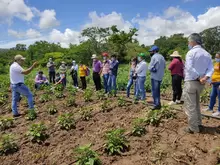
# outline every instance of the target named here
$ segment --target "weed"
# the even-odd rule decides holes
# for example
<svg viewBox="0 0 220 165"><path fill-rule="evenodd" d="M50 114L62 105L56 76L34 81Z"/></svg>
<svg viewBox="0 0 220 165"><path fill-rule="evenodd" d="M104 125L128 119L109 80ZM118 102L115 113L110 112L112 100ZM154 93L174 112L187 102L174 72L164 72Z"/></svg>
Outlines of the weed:
<svg viewBox="0 0 220 165"><path fill-rule="evenodd" d="M76 150L73 152L77 154L77 160L76 165L101 165L101 162L99 158L97 153L91 149L91 144L83 146L82 146L76 149Z"/></svg>
<svg viewBox="0 0 220 165"><path fill-rule="evenodd" d="M44 141L48 138L48 135L46 133L47 128L46 127L43 123L38 123L40 124L32 124L27 134L30 138L32 142L42 143Z"/></svg>
<svg viewBox="0 0 220 165"><path fill-rule="evenodd" d="M13 127L14 121L13 123L13 118L0 118L0 130L3 131L9 128Z"/></svg>
<svg viewBox="0 0 220 165"><path fill-rule="evenodd" d="M55 105L53 104L51 105L50 105L47 107L48 111L49 114L52 115L53 115L58 112L58 111Z"/></svg>
<svg viewBox="0 0 220 165"><path fill-rule="evenodd" d="M125 130L121 129L117 129L107 132L106 136L107 142L105 145L105 150L109 155L113 155L118 154L120 155L123 152L127 151L129 147L128 142L125 137L124 134Z"/></svg>
<svg viewBox="0 0 220 165"><path fill-rule="evenodd" d="M75 128L75 121L73 115L74 114L68 113L64 114L63 114L58 117L58 124L60 124L60 128L65 130L69 130L73 128Z"/></svg>
<svg viewBox="0 0 220 165"><path fill-rule="evenodd" d="M136 119L135 121L134 119L133 126L132 135L135 136L141 137L141 136L146 134L146 130L145 126L146 124L144 119Z"/></svg>
<svg viewBox="0 0 220 165"><path fill-rule="evenodd" d="M91 113L93 109L94 108L81 108L80 112L83 120L88 121L89 121L90 118L92 118L92 113Z"/></svg>
<svg viewBox="0 0 220 165"><path fill-rule="evenodd" d="M14 153L15 152L19 150L17 149L19 149L17 145L14 141L14 139L11 134L6 134L2 136L0 143L0 155L6 155Z"/></svg>
<svg viewBox="0 0 220 165"><path fill-rule="evenodd" d="M93 94L93 91L90 89L86 89L84 94L84 98L85 102L88 102L93 100L91 99Z"/></svg>
<svg viewBox="0 0 220 165"><path fill-rule="evenodd" d="M36 111L34 110L29 110L26 118L27 120L31 120L32 121L36 119L37 117Z"/></svg>
<svg viewBox="0 0 220 165"><path fill-rule="evenodd" d="M126 101L125 101L124 97L119 97L118 100L118 106L121 107L125 106L126 105Z"/></svg>
<svg viewBox="0 0 220 165"><path fill-rule="evenodd" d="M75 97L71 96L69 97L67 98L69 99L67 99L65 104L67 107L76 106Z"/></svg>

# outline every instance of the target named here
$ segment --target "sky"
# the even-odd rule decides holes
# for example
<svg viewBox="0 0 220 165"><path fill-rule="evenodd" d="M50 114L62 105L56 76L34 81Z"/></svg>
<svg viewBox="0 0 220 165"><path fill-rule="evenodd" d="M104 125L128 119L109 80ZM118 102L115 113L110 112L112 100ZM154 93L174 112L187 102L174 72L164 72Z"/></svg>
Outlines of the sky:
<svg viewBox="0 0 220 165"><path fill-rule="evenodd" d="M139 29L137 38L140 44L151 45L153 44L154 40L162 36L169 36L178 33L183 33L187 36L192 33L196 32L200 32L208 28L220 25L220 0L112 0L108 1L102 0L0 0L0 48L10 48L19 43L28 45L32 44L36 41L43 40L50 42L60 42L62 47L68 47L70 43L77 44L83 39L80 35L81 31L86 28L95 26L105 28L116 24L120 30L128 31L130 28L134 27Z"/></svg>

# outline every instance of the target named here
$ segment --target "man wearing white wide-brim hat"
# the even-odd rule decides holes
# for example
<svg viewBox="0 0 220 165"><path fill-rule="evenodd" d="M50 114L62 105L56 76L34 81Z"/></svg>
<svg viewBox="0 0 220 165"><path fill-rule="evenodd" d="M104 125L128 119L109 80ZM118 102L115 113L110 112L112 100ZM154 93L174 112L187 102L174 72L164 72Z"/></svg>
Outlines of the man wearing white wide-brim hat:
<svg viewBox="0 0 220 165"><path fill-rule="evenodd" d="M33 100L33 96L31 92L28 87L24 84L24 75L26 75L30 73L37 65L37 62L34 63L29 69L25 70L21 67L24 63L25 59L22 55L16 55L14 58L14 62L10 67L10 79L12 94L12 107L13 117L19 117L20 115L20 114L17 109L17 103L20 98L20 95L27 97L29 108L29 110L33 110L34 108Z"/></svg>
<svg viewBox="0 0 220 165"><path fill-rule="evenodd" d="M96 89L96 91L101 90L101 80L100 73L101 75L102 64L100 60L99 61L96 54L94 54L92 55L93 65L93 79Z"/></svg>
<svg viewBox="0 0 220 165"><path fill-rule="evenodd" d="M188 126L185 130L185 132L190 133L197 133L201 131L203 127L202 128L202 123L200 107L200 95L204 88L204 85L209 78L211 77L214 70L213 67L211 55L204 49L201 47L202 43L202 39L200 35L196 33L194 33L189 36L188 41L188 46L190 50L188 52L186 56L185 69L185 76L184 95L185 111L188 117Z"/></svg>
<svg viewBox="0 0 220 165"><path fill-rule="evenodd" d="M72 77L74 87L78 88L78 63L77 65L75 60L72 61L72 66L70 70L70 73Z"/></svg>

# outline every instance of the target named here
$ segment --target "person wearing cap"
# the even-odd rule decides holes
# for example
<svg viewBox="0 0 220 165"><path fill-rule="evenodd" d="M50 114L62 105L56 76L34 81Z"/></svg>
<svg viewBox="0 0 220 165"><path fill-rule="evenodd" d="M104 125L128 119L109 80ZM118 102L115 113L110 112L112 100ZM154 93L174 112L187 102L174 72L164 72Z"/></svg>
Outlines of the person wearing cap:
<svg viewBox="0 0 220 165"><path fill-rule="evenodd" d="M14 58L14 62L10 67L10 80L12 92L12 112L14 117L19 117L20 115L17 109L17 102L19 101L20 95L27 97L29 108L31 110L35 109L34 108L33 97L33 95L30 90L24 83L24 75L28 75L37 65L37 62L34 62L32 66L26 70L22 68L22 66L24 63L25 58L21 55L16 55Z"/></svg>
<svg viewBox="0 0 220 165"><path fill-rule="evenodd" d="M145 61L145 57L146 57L145 53L142 53L138 54L138 60L139 64L138 62L137 66L135 70L136 75L137 73L137 82L136 89L137 87L136 92L135 99L138 100L139 100L139 98L143 101L147 100L146 99L146 95L145 86L146 76L148 68L147 67L147 63Z"/></svg>
<svg viewBox="0 0 220 165"><path fill-rule="evenodd" d="M100 60L99 61L96 55L97 54L94 54L92 55L93 65L92 63L93 71L93 79L96 89L96 91L101 90L101 80L100 76L102 67L102 64Z"/></svg>
<svg viewBox="0 0 220 165"><path fill-rule="evenodd" d="M46 77L43 73L43 71L39 71L35 78L35 89L39 89L41 87L39 86L45 85L49 85L48 81Z"/></svg>
<svg viewBox="0 0 220 165"><path fill-rule="evenodd" d="M108 58L109 54L108 56L108 53L102 53L103 59L102 69L101 73L103 76L104 85L105 93L108 93L109 89L108 83L109 79L110 66L110 62L111 62Z"/></svg>
<svg viewBox="0 0 220 165"><path fill-rule="evenodd" d="M173 96L173 100L169 103L169 105L178 104L182 103L181 102L180 100L182 95L182 81L184 77L184 64L182 60L181 56L178 51L175 51L169 56L173 58L173 59L170 64L168 69L171 71L172 81Z"/></svg>
<svg viewBox="0 0 220 165"><path fill-rule="evenodd" d="M210 54L201 46L202 44L202 40L201 36L197 33L192 33L188 38L188 46L190 50L188 52L186 56L185 67L184 72L185 70L185 76L184 80L185 82L183 91L184 95L184 105L185 111L188 117L188 126L185 130L185 132L190 133L197 133L203 130L202 123L200 107L200 95L204 88L204 85L207 81L212 75L214 70L212 62L212 58Z"/></svg>
<svg viewBox="0 0 220 165"><path fill-rule="evenodd" d="M49 82L55 84L55 73L56 75L55 70L55 65L52 59L53 58L49 58L49 63L48 61L47 66L49 73Z"/></svg>
<svg viewBox="0 0 220 165"><path fill-rule="evenodd" d="M72 61L72 66L70 70L70 73L72 77L73 83L73 84L77 89L78 87L78 65L77 65L75 60Z"/></svg>
<svg viewBox="0 0 220 165"><path fill-rule="evenodd" d="M62 81L65 88L67 81L66 83L66 75L67 69L66 64L63 60L61 63L61 67L60 65L59 70L60 74L64 74L65 76L62 77L64 77Z"/></svg>
<svg viewBox="0 0 220 165"><path fill-rule="evenodd" d="M157 53L159 52L159 47L155 45L154 46L153 45L149 51L151 56L151 60L149 66L149 70L151 74L151 80L152 94L154 102L154 108L153 106L152 110L161 109L160 92L160 88L162 80L163 79L166 66L166 62L164 58L161 54Z"/></svg>
<svg viewBox="0 0 220 165"><path fill-rule="evenodd" d="M116 96L117 90L116 84L117 80L118 69L119 63L117 59L116 58L116 54L112 54L111 56L110 67L109 74L108 85L109 89L108 92L114 91L114 96Z"/></svg>

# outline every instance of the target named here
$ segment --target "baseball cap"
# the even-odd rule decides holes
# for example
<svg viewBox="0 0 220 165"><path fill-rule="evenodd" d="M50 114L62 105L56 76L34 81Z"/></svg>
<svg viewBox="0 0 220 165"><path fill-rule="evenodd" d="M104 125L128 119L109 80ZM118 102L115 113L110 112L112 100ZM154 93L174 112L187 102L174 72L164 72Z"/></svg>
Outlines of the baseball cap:
<svg viewBox="0 0 220 165"><path fill-rule="evenodd" d="M21 55L16 55L14 58L15 61L23 60L27 59L25 58Z"/></svg>

